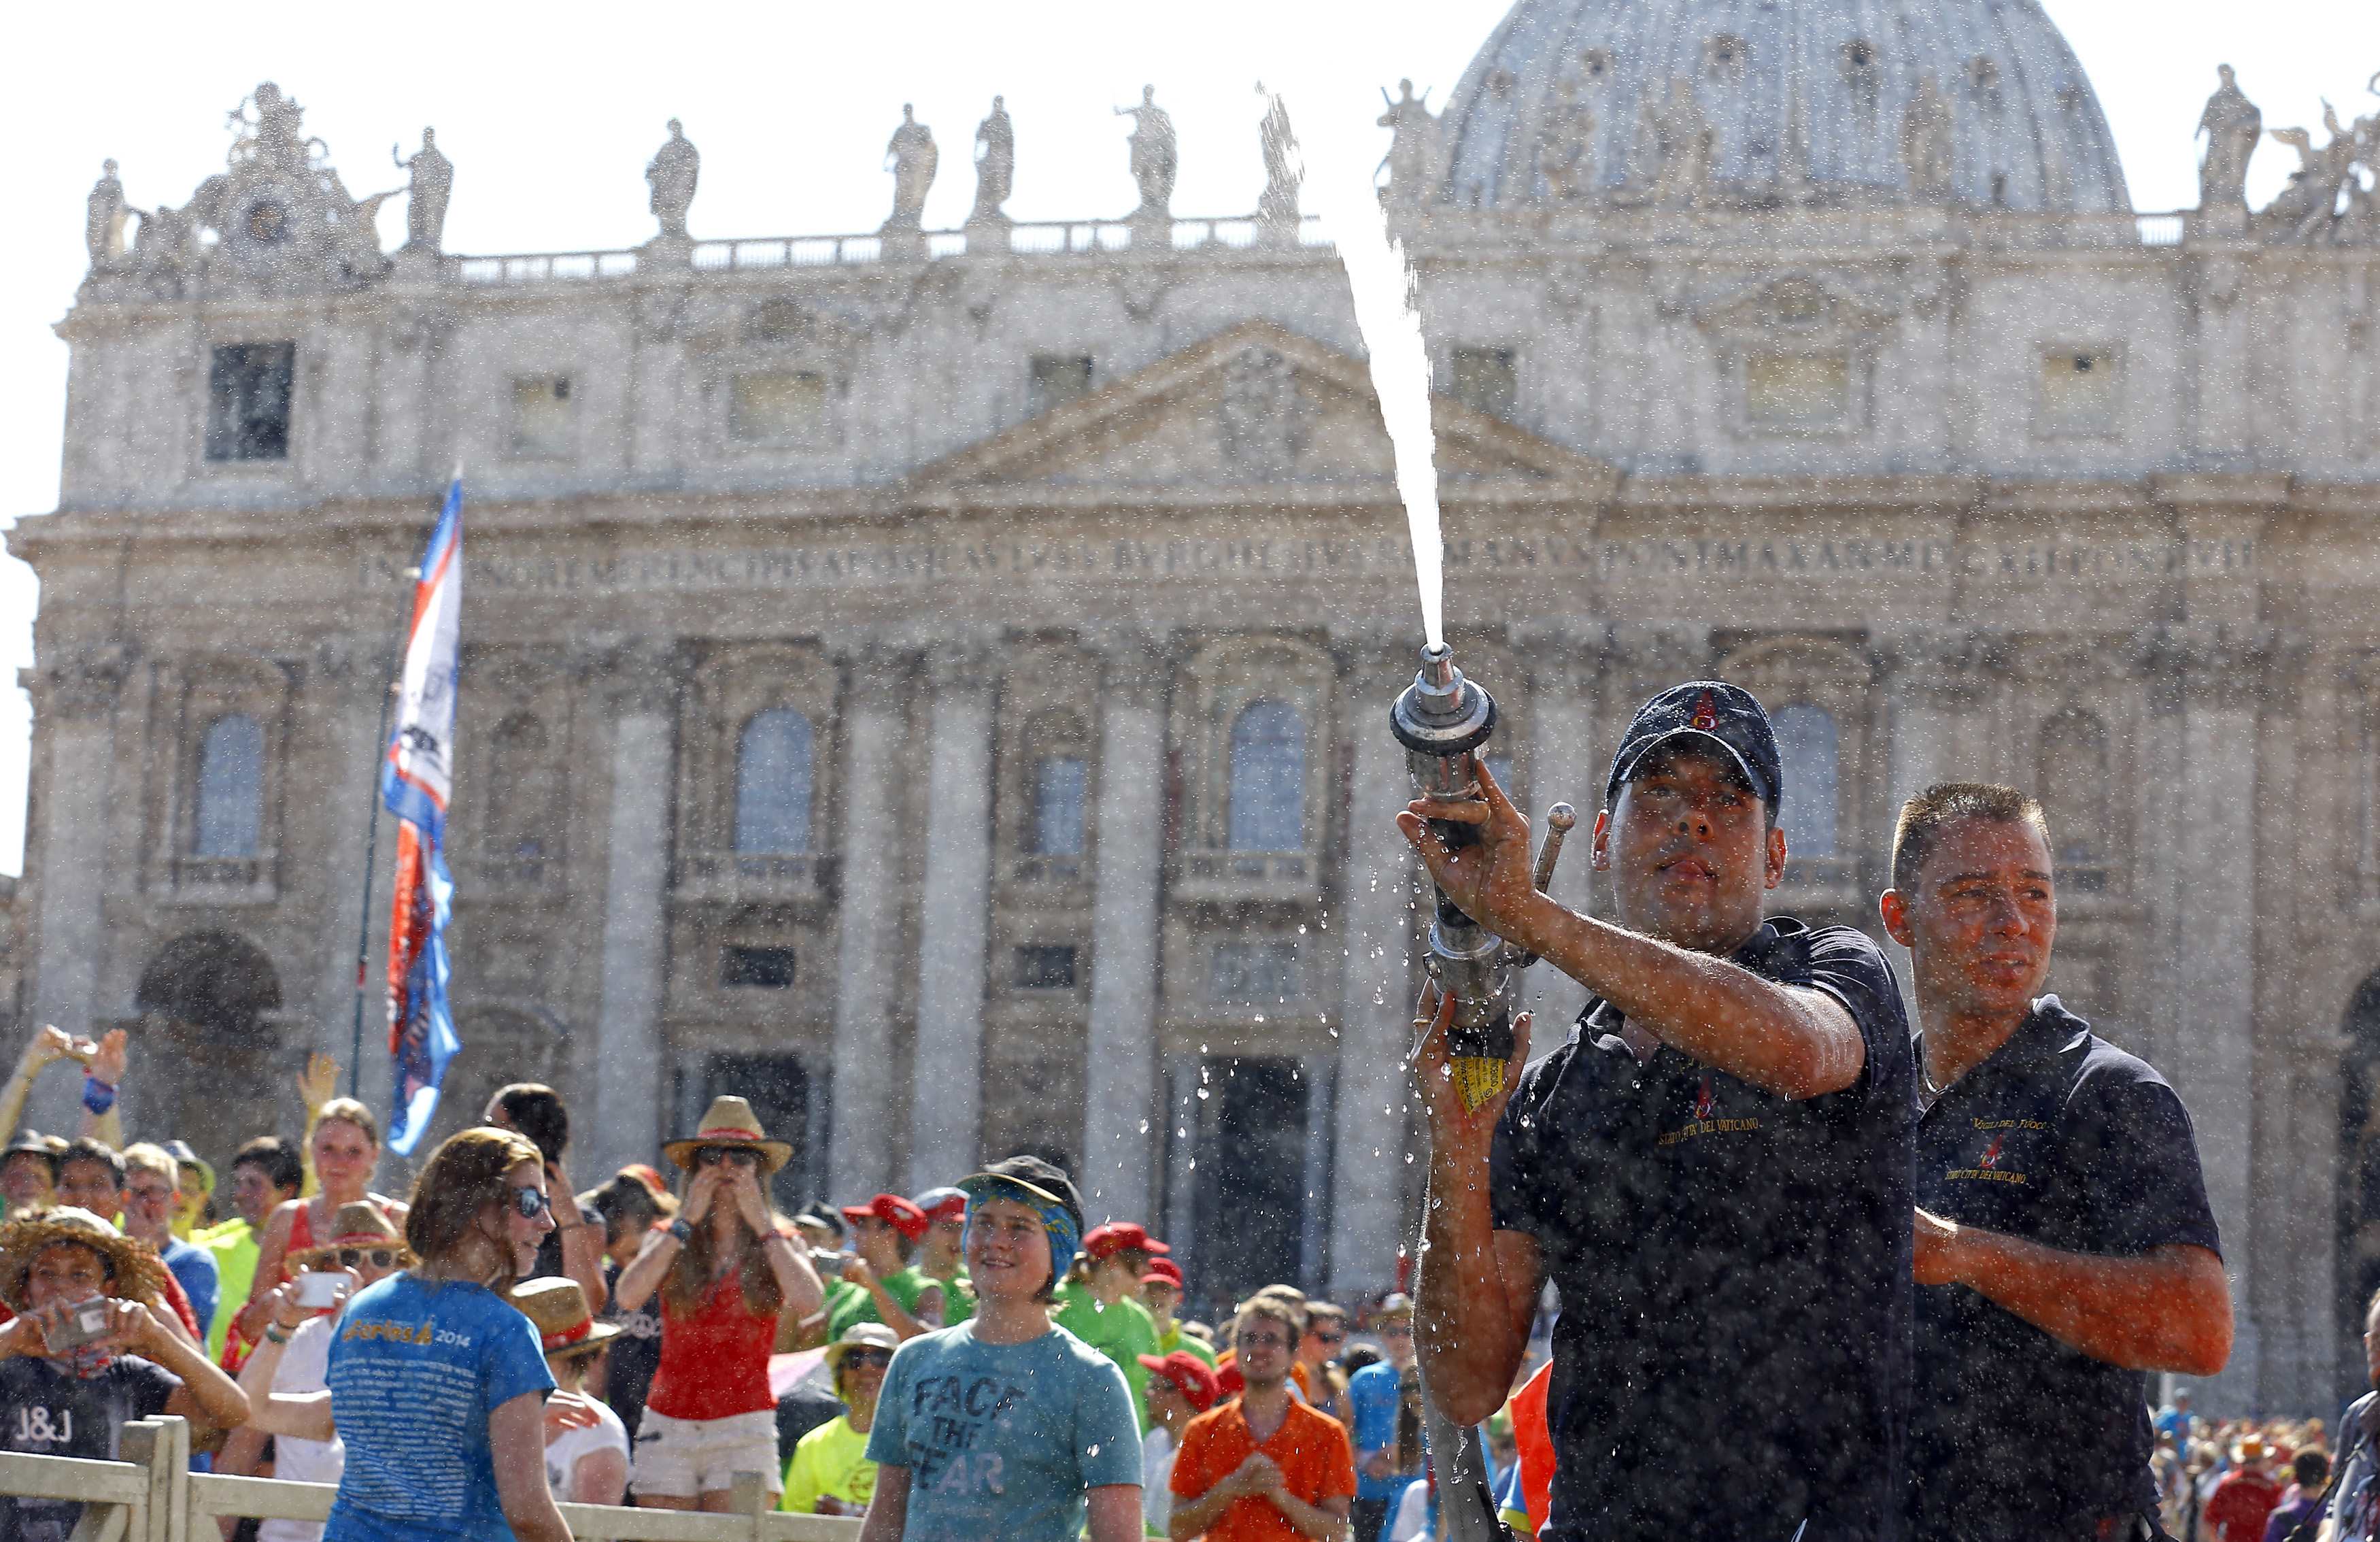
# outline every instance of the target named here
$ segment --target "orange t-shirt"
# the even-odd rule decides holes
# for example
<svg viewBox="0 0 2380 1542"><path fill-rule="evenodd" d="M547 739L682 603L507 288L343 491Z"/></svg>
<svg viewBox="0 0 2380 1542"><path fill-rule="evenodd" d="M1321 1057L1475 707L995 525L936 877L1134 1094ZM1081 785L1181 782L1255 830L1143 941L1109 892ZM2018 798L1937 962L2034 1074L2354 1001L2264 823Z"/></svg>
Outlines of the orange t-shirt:
<svg viewBox="0 0 2380 1542"><path fill-rule="evenodd" d="M1509 1409L1521 1472L1521 1487L1532 1534L1543 1528L1549 1511L1549 1493L1555 1467L1555 1453L1550 1436L1548 1407L1551 1361L1539 1367L1510 1399Z"/></svg>
<svg viewBox="0 0 2380 1542"><path fill-rule="evenodd" d="M1345 1428L1335 1420L1292 1398L1281 1424L1268 1440L1258 1443L1242 1413L1241 1401L1234 1399L1193 1420L1184 1429L1169 1484L1177 1500L1196 1500L1228 1476L1252 1453L1261 1451L1281 1472L1290 1495L1315 1506L1332 1499L1352 1499L1356 1489L1352 1447ZM1271 1502L1259 1497L1245 1496L1233 1501L1204 1535L1207 1542L1295 1542L1303 1536Z"/></svg>

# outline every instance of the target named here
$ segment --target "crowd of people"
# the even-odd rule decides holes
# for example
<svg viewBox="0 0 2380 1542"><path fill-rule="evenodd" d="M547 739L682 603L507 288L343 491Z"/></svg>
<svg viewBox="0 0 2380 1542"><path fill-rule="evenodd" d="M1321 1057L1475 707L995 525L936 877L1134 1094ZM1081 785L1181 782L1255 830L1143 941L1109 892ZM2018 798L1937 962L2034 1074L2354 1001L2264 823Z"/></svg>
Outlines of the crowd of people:
<svg viewBox="0 0 2380 1542"><path fill-rule="evenodd" d="M2010 787L1937 783L1903 805L1879 917L1911 958L1917 1027L1880 948L1862 932L1765 913L1785 862L1779 755L1764 709L1736 686L1695 681L1647 701L1623 734L1593 838L1619 924L1567 911L1534 888L1528 827L1483 763L1465 796L1416 801L1399 820L1446 901L1593 990L1575 1032L1534 1062L1524 1013L1500 1086L1453 1075L1455 1000L1425 987L1410 1064L1429 1130L1429 1195L1415 1294L1337 1304L1275 1283L1211 1314L1165 1242L1128 1218L1089 1219L1067 1172L1022 1154L928 1190L780 1212L772 1184L793 1154L740 1096L718 1097L693 1129L581 1194L570 1181L570 1109L551 1087L507 1086L430 1157L406 1199L372 1191L380 1129L319 1057L299 1079L305 1135L249 1140L218 1175L179 1139L127 1140L118 1104L128 1046L39 1029L0 1096L0 1129L17 1130L33 1078L62 1059L83 1065L83 1124L72 1138L23 1131L0 1154L0 1450L107 1457L128 1421L175 1413L202 1430L195 1461L337 1486L327 1525L270 1522L257 1542L567 1542L562 1501L726 1512L764 1487L786 1512L861 1517L861 1540L1408 1542L1499 1526L1547 1542L1708 1536L1939 1542L2372 1542L2380 1537L2380 1390L2322 1422L2209 1424L2180 1394L2152 1418L2147 1374L2213 1376L2229 1358L2232 1308L2188 1115L2173 1087L2045 990L2056 929L2054 858L2041 806ZM0 1499L0 1542L71 1542L79 1508L68 1500ZM2380 1298L2364 1341L2380 1388Z"/></svg>

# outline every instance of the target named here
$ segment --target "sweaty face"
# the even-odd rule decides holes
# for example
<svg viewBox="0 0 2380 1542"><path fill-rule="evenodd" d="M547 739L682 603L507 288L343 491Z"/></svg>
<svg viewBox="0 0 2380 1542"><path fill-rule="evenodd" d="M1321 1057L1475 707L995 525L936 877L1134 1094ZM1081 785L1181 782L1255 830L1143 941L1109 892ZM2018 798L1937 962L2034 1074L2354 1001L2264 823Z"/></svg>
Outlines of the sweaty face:
<svg viewBox="0 0 2380 1542"><path fill-rule="evenodd" d="M28 1308L34 1310L55 1304L80 1301L103 1293L109 1276L105 1260L95 1249L72 1243L54 1243L41 1250L29 1269L24 1293Z"/></svg>
<svg viewBox="0 0 2380 1542"><path fill-rule="evenodd" d="M1955 1014L2001 1015L2023 1012L2041 992L2050 967L2058 922L2050 855L2040 833L2029 823L1969 817L1946 828L1913 880L1913 892L1901 895L1921 999Z"/></svg>
<svg viewBox="0 0 2380 1542"><path fill-rule="evenodd" d="M378 1156L376 1145L355 1124L344 1120L330 1120L316 1128L311 1144L316 1171L326 1192L358 1194L368 1181Z"/></svg>
<svg viewBox="0 0 2380 1542"><path fill-rule="evenodd" d="M1761 925L1764 893L1781 879L1785 857L1783 834L1769 828L1764 803L1742 780L1742 771L1716 747L1695 748L1690 743L1651 754L1596 827L1596 867L1612 872L1620 918L1629 928L1689 950L1718 953L1731 953Z"/></svg>
<svg viewBox="0 0 2380 1542"><path fill-rule="evenodd" d="M121 1196L115 1173L105 1162L85 1159L63 1163L55 1196L59 1204L83 1208L110 1220L120 1212Z"/></svg>
<svg viewBox="0 0 2380 1542"><path fill-rule="evenodd" d="M993 1198L981 1201L974 1208L967 1229L965 1256L968 1272L979 1297L1031 1298L1053 1280L1049 1235L1038 1211L1016 1200Z"/></svg>

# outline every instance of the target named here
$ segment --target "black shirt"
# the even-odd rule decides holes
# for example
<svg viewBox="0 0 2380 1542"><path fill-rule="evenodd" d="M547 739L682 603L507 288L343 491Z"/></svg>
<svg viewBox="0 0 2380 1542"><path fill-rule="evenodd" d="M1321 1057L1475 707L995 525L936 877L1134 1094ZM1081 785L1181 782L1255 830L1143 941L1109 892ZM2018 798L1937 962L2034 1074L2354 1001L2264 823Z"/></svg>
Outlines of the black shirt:
<svg viewBox="0 0 2380 1542"><path fill-rule="evenodd" d="M1560 1296L1548 1415L1557 1462L1546 1539L1574 1542L1700 1536L1783 1542L1807 1519L1806 1542L1900 1537L1912 1294L1912 1146L1915 1086L1910 1034L1890 966L1863 933L1772 917L1733 960L1767 980L1823 990L1846 1007L1865 1041L1865 1067L1849 1088L1793 1102L1694 1061L1665 1044L1641 1067L1618 1033L1618 1014L1593 1002L1568 1043L1525 1073L1497 1129L1490 1167L1495 1227L1532 1234Z"/></svg>
<svg viewBox="0 0 2380 1542"><path fill-rule="evenodd" d="M1921 1119L1918 1136L1918 1204L1947 1218L2071 1253L2131 1257L2178 1243L2220 1251L2188 1112L2154 1067L2096 1037L2054 996L2046 996L1997 1053L1955 1082ZM1925 1286L1917 1291L1916 1402L1912 1474L1920 1537L2052 1539L2076 1534L2075 1523L2155 1509L2145 1375L2086 1357L1964 1286Z"/></svg>
<svg viewBox="0 0 2380 1542"><path fill-rule="evenodd" d="M657 1290L637 1312L620 1311L612 1298L624 1266L607 1260L604 1272L608 1302L601 1319L618 1325L623 1330L606 1352L605 1400L620 1417L632 1439L638 1431L651 1382L657 1373L661 1342L661 1294Z"/></svg>
<svg viewBox="0 0 2380 1542"><path fill-rule="evenodd" d="M116 1460L121 1429L128 1422L158 1416L181 1381L147 1359L127 1355L115 1358L101 1375L85 1380L42 1357L18 1356L0 1361L0 1451L99 1460ZM74 1501L0 1498L0 1542L67 1542L82 1512L82 1504Z"/></svg>

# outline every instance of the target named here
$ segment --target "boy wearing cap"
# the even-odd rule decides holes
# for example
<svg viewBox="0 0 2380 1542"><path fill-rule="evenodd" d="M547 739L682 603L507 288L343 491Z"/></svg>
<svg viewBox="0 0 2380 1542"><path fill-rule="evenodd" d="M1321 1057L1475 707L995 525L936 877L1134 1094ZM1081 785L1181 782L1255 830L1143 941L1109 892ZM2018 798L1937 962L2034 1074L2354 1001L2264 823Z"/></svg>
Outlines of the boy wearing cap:
<svg viewBox="0 0 2380 1542"><path fill-rule="evenodd" d="M1151 1536L1169 1536L1172 1499L1169 1480L1183 1434L1193 1419L1212 1408L1220 1395L1220 1384L1212 1367L1194 1354L1178 1349L1161 1356L1142 1356L1142 1366L1149 1373L1145 1395L1150 1423L1142 1443L1144 1523Z"/></svg>
<svg viewBox="0 0 2380 1542"><path fill-rule="evenodd" d="M927 1218L928 1227L918 1253L917 1267L922 1275L942 1287L943 1326L953 1326L971 1316L975 1307L972 1287L965 1272L964 1243L966 1199L965 1194L954 1186L941 1186L919 1195L915 1202Z"/></svg>
<svg viewBox="0 0 2380 1542"><path fill-rule="evenodd" d="M1148 1263L1141 1279L1139 1298L1149 1314L1158 1336L1158 1354L1169 1355L1177 1352L1186 1352L1213 1368L1217 1363L1216 1349L1200 1338L1185 1332L1176 1317L1185 1286L1180 1267L1168 1257L1157 1257Z"/></svg>
<svg viewBox="0 0 2380 1542"><path fill-rule="evenodd" d="M881 1323L859 1323L850 1328L826 1353L825 1365L845 1412L802 1435L785 1469L778 1509L783 1512L864 1516L875 1486L878 1467L865 1453L887 1369L901 1341L892 1329Z"/></svg>
<svg viewBox="0 0 2380 1542"><path fill-rule="evenodd" d="M1129 1390L1114 1364L1051 1323L1048 1306L1062 1269L1080 1246L1082 1205L1070 1178L1046 1161L1021 1156L998 1162L958 1185L969 1196L966 1261L978 1300L974 1318L905 1342L892 1360L866 1451L880 1467L861 1542L995 1537L1001 1542L1074 1542L1088 1526L1089 1542L1132 1542L1141 1535L1140 1436Z"/></svg>
<svg viewBox="0 0 2380 1542"><path fill-rule="evenodd" d="M2232 1333L2230 1299L2189 1114L2175 1091L2151 1065L2102 1038L2045 990L2058 921L2051 842L2041 806L2013 787L1941 783L1908 800L1897 823L1891 888L1879 900L1887 932L1912 951L1923 1111L1917 1134L1916 1388L1911 1475L1916 1535L1922 1539L2152 1536L2159 1501L2145 1372L2212 1375L2227 1362Z"/></svg>
<svg viewBox="0 0 2380 1542"><path fill-rule="evenodd" d="M1138 1223L1109 1222L1093 1229L1082 1238L1082 1257L1059 1288L1054 1322L1107 1356L1123 1372L1143 1431L1148 1424L1144 1394L1148 1377L1140 1357L1161 1354L1155 1321L1139 1301L1140 1281L1153 1257L1170 1252L1168 1245L1150 1238Z"/></svg>
<svg viewBox="0 0 2380 1542"><path fill-rule="evenodd" d="M905 1340L943 1325L943 1289L914 1266L913 1257L929 1224L923 1211L907 1198L891 1194L877 1194L864 1206L844 1206L842 1214L853 1228L855 1249L828 1297L828 1330L839 1342L848 1329L861 1322L884 1322Z"/></svg>
<svg viewBox="0 0 2380 1542"><path fill-rule="evenodd" d="M1431 1127L1431 1170L1417 1327L1432 1396L1459 1426L1483 1421L1503 1402L1522 1363L1542 1281L1559 1286L1552 1397L1556 1462L1549 1542L1682 1536L1898 1538L1910 1375L1913 1065L1900 993L1878 947L1860 932L1764 916L1765 896L1785 872L1779 757L1766 711L1749 693L1715 680L1666 690L1641 708L1621 740L1593 836L1593 867L1609 877L1617 925L1571 912L1533 887L1529 826L1483 764L1475 798L1415 801L1398 821L1448 899L1491 930L1584 983L1595 997L1568 1043L1531 1068L1524 1015L1503 1088L1472 1110L1454 1081L1445 1038L1454 1003L1425 991L1414 1066ZM1425 821L1464 824L1478 835L1458 856Z"/></svg>

